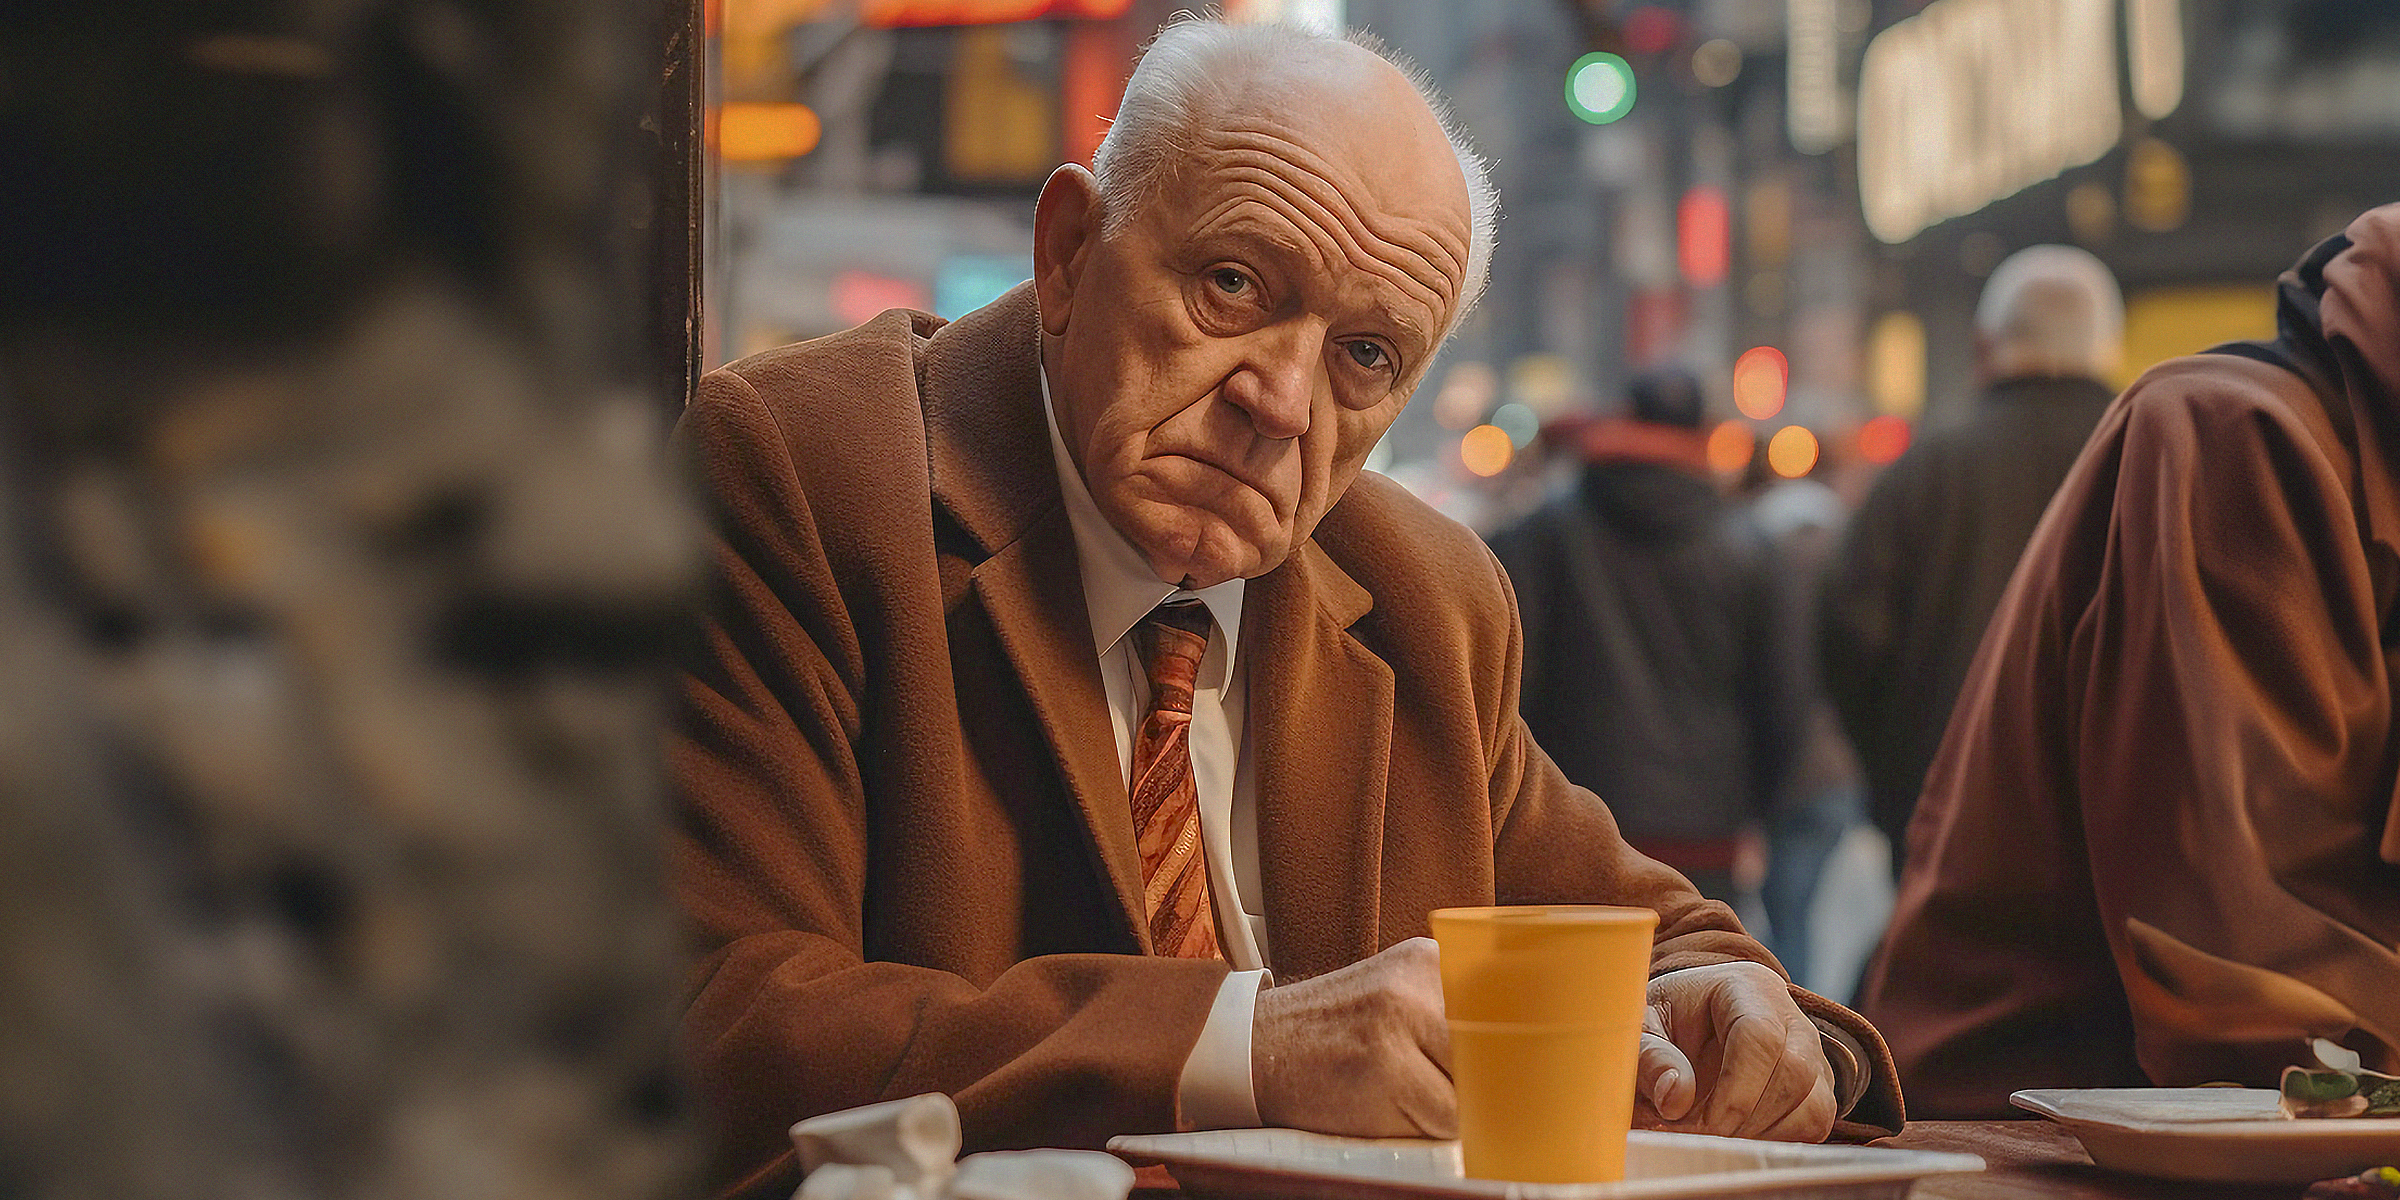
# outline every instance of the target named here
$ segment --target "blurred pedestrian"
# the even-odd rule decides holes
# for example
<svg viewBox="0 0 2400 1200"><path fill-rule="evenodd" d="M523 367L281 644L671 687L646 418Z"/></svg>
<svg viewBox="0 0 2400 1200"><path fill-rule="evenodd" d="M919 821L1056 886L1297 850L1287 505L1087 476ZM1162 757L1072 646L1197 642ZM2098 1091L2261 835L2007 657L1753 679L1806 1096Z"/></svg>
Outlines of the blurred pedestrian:
<svg viewBox="0 0 2400 1200"><path fill-rule="evenodd" d="M1663 372L1638 378L1629 389L1630 414L1590 425L1577 438L1585 463L1577 486L1491 540L1516 589L1526 635L1520 713L1569 779L1603 796L1633 847L1682 871L1704 895L1733 902L1742 831L1762 818L1786 773L1804 716L1774 548L1747 508L1720 494L1705 463L1704 394L1688 372Z"/></svg>
<svg viewBox="0 0 2400 1200"><path fill-rule="evenodd" d="M1873 921L1873 930L1850 929L1828 963L1817 962L1813 908L1830 859L1851 829L1864 820L1864 792L1855 756L1817 677L1807 634L1827 563L1849 519L1848 505L1823 479L1833 460L1822 456L1808 475L1787 480L1766 469L1763 444L1745 480L1751 511L1775 547L1787 580L1789 634L1808 714L1799 747L1779 793L1771 799L1766 825L1767 861L1759 897L1768 921L1768 944L1795 979L1814 979L1836 996L1854 993L1859 969L1889 910L1847 915L1851 922Z"/></svg>
<svg viewBox="0 0 2400 1200"><path fill-rule="evenodd" d="M1905 830L1973 654L2035 524L2114 393L2104 379L2118 366L2124 313L2118 285L2105 266L2081 249L2047 245L2024 249L2000 263L1983 291L1975 316L1979 376L1987 382L1964 422L1926 434L1880 478L1855 518L1826 578L1819 631L1823 681L1858 754L1868 786L1870 816L1892 842L1895 875L1905 855Z"/></svg>
<svg viewBox="0 0 2400 1200"><path fill-rule="evenodd" d="M2400 643L2400 453L2391 436L2400 407L2400 205L2368 212L2283 277L2277 341L2237 344L2156 366L2111 407L2030 544L1974 664L1926 786L1895 919L1864 996L1899 1059L1913 1117L2007 1116L2011 1089L2239 1083L2273 1088L2284 1065L2310 1061L2307 1037L2335 1038L2383 1073L2400 1068Z"/></svg>

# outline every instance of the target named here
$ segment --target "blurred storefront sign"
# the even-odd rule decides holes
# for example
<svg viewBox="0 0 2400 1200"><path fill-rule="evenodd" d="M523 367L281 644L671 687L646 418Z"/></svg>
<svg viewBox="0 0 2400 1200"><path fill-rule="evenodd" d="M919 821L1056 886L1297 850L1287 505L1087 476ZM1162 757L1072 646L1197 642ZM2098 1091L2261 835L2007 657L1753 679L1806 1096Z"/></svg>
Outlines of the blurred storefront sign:
<svg viewBox="0 0 2400 1200"><path fill-rule="evenodd" d="M2120 387L2157 363L2231 341L2272 338L2275 333L2275 293L2269 285L2201 286L2156 289L2131 295L2127 301L2123 359L2116 382Z"/></svg>
<svg viewBox="0 0 2400 1200"><path fill-rule="evenodd" d="M955 319L994 300L1011 288L1030 278L1030 260L1022 256L1013 257L978 254L961 254L944 259L937 269L932 290L932 311L946 319Z"/></svg>
<svg viewBox="0 0 2400 1200"><path fill-rule="evenodd" d="M817 145L823 129L817 114L804 104L787 102L732 101L709 111L706 126L707 145L724 161L742 163L779 162L806 155Z"/></svg>
<svg viewBox="0 0 2400 1200"><path fill-rule="evenodd" d="M1678 204L1677 227L1678 264L1683 281L1696 288L1714 287L1724 282L1730 269L1732 249L1730 208L1723 189L1701 184L1688 190Z"/></svg>
<svg viewBox="0 0 2400 1200"><path fill-rule="evenodd" d="M1927 387L1927 345L1925 325L1915 313L1895 310L1877 318L1870 333L1867 364L1869 393L1878 413L1907 420L1915 420L1924 411Z"/></svg>
<svg viewBox="0 0 2400 1200"><path fill-rule="evenodd" d="M1839 76L1837 12L1838 0L1787 0L1788 43L1786 121L1788 135L1794 148L1805 154L1821 154L1840 144L1846 131Z"/></svg>
<svg viewBox="0 0 2400 1200"><path fill-rule="evenodd" d="M2168 143L2156 138L2144 138L2134 143L2126 158L2126 178L2123 208L2126 221L2137 228L2153 232L2164 232L2181 226L2191 213L2192 173L2184 156Z"/></svg>
<svg viewBox="0 0 2400 1200"><path fill-rule="evenodd" d="M831 285L830 303L835 317L845 326L860 324L887 310L896 308L924 310L928 303L926 289L917 281L891 277L860 270L847 270L837 275Z"/></svg>
<svg viewBox="0 0 2400 1200"><path fill-rule="evenodd" d="M1885 30L1868 47L1861 69L1858 136L1861 199L1869 229L1885 243L1901 243L1938 221L1970 212L2105 154L2117 143L2122 127L2116 50L2117 4L2112 0L1939 0L1920 13Z"/></svg>
<svg viewBox="0 0 2400 1200"><path fill-rule="evenodd" d="M1057 162L1059 125L1056 98L1049 83L1024 70L1009 44L1016 31L988 26L962 32L956 42L946 88L943 149L945 170L952 179L964 182L1001 183L1041 179Z"/></svg>
<svg viewBox="0 0 2400 1200"><path fill-rule="evenodd" d="M1249 23L1282 23L1325 31L1339 31L1346 26L1346 5L1344 0L1226 0L1221 10L1229 21Z"/></svg>
<svg viewBox="0 0 2400 1200"><path fill-rule="evenodd" d="M877 27L932 26L1008 23L1052 17L1107 19L1123 16L1132 0L863 0L859 7L861 23Z"/></svg>
<svg viewBox="0 0 2400 1200"><path fill-rule="evenodd" d="M2150 120L2162 120L2179 108L2184 92L2185 52L2181 0L2126 0L2125 13L2131 93L2137 110Z"/></svg>
<svg viewBox="0 0 2400 1200"><path fill-rule="evenodd" d="M1636 291L1627 302L1626 356L1635 367L1658 366L1671 358L1689 322L1688 309L1683 293L1674 287L1653 287Z"/></svg>

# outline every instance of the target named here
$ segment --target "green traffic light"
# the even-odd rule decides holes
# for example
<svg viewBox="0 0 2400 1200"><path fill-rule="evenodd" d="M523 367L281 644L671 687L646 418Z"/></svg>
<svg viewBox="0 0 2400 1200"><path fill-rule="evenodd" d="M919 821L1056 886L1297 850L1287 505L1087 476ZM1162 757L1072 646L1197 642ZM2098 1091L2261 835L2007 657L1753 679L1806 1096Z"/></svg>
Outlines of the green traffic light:
<svg viewBox="0 0 2400 1200"><path fill-rule="evenodd" d="M1607 124L1622 118L1632 109L1636 98L1636 85L1633 70L1624 58L1609 52L1591 52L1578 59L1567 74L1565 92L1567 105L1578 118L1591 124Z"/></svg>

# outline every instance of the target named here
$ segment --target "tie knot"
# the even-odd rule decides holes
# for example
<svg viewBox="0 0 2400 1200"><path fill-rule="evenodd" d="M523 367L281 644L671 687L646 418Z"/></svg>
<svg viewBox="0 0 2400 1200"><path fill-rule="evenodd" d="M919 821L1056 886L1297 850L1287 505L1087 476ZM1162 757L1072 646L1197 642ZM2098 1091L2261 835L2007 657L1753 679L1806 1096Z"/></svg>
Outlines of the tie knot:
<svg viewBox="0 0 2400 1200"><path fill-rule="evenodd" d="M1153 704L1189 714L1198 671L1206 650L1212 619L1204 603L1194 600L1163 604L1152 610L1136 628L1136 643L1153 695Z"/></svg>

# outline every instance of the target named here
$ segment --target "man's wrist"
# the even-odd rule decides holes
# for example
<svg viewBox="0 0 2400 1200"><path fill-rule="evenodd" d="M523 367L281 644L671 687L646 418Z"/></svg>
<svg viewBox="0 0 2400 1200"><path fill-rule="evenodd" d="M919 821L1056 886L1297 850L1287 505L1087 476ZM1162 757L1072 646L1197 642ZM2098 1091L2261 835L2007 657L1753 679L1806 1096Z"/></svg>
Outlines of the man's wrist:
<svg viewBox="0 0 2400 1200"><path fill-rule="evenodd" d="M1265 970L1231 971L1219 988L1208 1018L1179 1078L1175 1120L1179 1131L1218 1128L1248 1128L1260 1125L1252 1073L1253 1024L1258 991L1270 982Z"/></svg>

